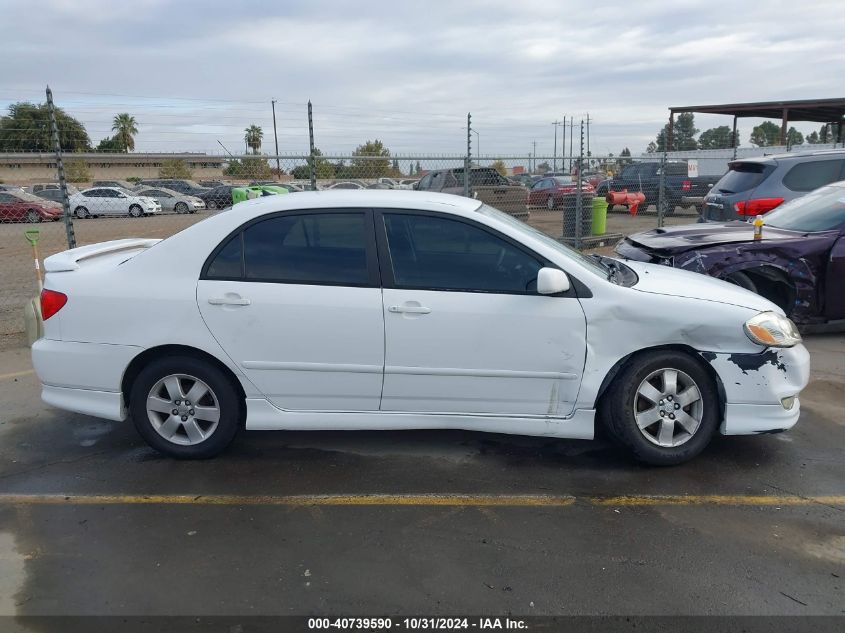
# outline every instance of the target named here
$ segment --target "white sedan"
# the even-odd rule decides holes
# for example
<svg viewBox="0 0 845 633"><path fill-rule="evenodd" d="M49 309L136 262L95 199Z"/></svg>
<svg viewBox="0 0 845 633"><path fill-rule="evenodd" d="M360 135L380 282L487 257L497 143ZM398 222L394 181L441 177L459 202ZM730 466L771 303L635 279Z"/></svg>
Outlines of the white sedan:
<svg viewBox="0 0 845 633"><path fill-rule="evenodd" d="M158 201L151 197L136 194L118 187L96 187L79 192L69 197L70 211L79 219L104 215L126 215L137 217L161 212L161 205Z"/></svg>
<svg viewBox="0 0 845 633"><path fill-rule="evenodd" d="M270 196L239 204L237 213L217 214L165 240L126 239L81 247L48 257L42 304L45 335L32 346L44 401L60 408L113 420L132 419L139 433L158 451L180 458L205 458L221 452L241 429L404 429L447 428L591 440L598 422L639 459L654 464L678 464L701 452L714 434L752 434L788 430L800 417L798 395L809 378L809 356L795 327L772 302L726 282L669 267L583 255L520 222L471 198L420 192L371 190L363 192L306 192L293 196Z"/></svg>

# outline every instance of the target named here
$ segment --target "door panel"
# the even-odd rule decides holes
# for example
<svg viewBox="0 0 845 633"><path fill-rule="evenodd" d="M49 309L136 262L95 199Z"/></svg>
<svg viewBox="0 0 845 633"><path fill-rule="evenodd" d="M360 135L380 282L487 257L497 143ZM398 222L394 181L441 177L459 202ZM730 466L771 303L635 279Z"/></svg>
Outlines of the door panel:
<svg viewBox="0 0 845 633"><path fill-rule="evenodd" d="M825 278L825 319L845 319L845 237L840 237L835 243L831 251Z"/></svg>
<svg viewBox="0 0 845 633"><path fill-rule="evenodd" d="M385 320L385 374L381 409L388 411L472 413L566 416L572 411L578 390L585 357L585 317L577 299L547 296L391 289L384 290ZM406 306L425 309L423 313L395 310Z"/></svg>

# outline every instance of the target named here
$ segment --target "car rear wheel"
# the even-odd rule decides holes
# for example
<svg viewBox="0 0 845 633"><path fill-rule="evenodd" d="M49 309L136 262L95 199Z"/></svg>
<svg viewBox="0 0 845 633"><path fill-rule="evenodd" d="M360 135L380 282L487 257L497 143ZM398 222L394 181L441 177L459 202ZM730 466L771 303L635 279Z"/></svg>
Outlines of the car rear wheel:
<svg viewBox="0 0 845 633"><path fill-rule="evenodd" d="M143 216L143 209L138 205L132 205L129 209L129 215L136 218Z"/></svg>
<svg viewBox="0 0 845 633"><path fill-rule="evenodd" d="M89 218L90 214L86 207L79 206L74 211L75 216L79 219Z"/></svg>
<svg viewBox="0 0 845 633"><path fill-rule="evenodd" d="M615 439L630 451L637 460L654 465L672 465L684 462L699 454L709 443L719 424L718 395L713 381L703 366L693 358L681 352L667 351L655 351L634 356L616 378L606 393L600 408L603 421Z"/></svg>
<svg viewBox="0 0 845 633"><path fill-rule="evenodd" d="M229 445L242 425L243 414L240 399L233 385L220 369L202 360L188 356L176 356L154 360L141 371L132 386L130 396L130 412L137 430L150 446L169 456L182 459L202 459L217 455Z"/></svg>
<svg viewBox="0 0 845 633"><path fill-rule="evenodd" d="M185 214L189 212L188 206L185 202L180 202L175 205L175 209L176 213L181 214Z"/></svg>
<svg viewBox="0 0 845 633"><path fill-rule="evenodd" d="M546 205L549 210L554 210L556 206L556 203L553 196L550 195L547 199L547 205Z"/></svg>
<svg viewBox="0 0 845 633"><path fill-rule="evenodd" d="M34 209L27 210L26 218L29 223L39 223L42 219L40 214Z"/></svg>
<svg viewBox="0 0 845 633"><path fill-rule="evenodd" d="M210 199L206 204L207 208L212 210L216 210L218 207L218 205L216 201L212 199Z"/></svg>

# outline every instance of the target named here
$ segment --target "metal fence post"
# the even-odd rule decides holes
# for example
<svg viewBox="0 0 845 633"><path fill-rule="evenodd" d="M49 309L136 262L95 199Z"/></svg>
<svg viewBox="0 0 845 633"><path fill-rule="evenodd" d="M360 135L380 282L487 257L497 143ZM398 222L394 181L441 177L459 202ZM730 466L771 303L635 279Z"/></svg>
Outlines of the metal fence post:
<svg viewBox="0 0 845 633"><path fill-rule="evenodd" d="M467 151L464 169L464 197L470 197L470 182L471 160L472 153L471 150L471 135L472 131L471 124L471 113L467 113Z"/></svg>
<svg viewBox="0 0 845 633"><path fill-rule="evenodd" d="M76 241L69 203L69 199L63 163L61 146L55 111L51 89L47 86L46 91L46 95L51 125L52 137L56 160L58 180L62 197L63 212L68 248L71 249L76 247Z"/></svg>
<svg viewBox="0 0 845 633"><path fill-rule="evenodd" d="M316 161L316 150L314 142L312 107L310 99L308 102L308 125L309 129L310 157L309 161L310 171L310 180L312 191L316 191L317 187L316 182L317 178Z"/></svg>
<svg viewBox="0 0 845 633"><path fill-rule="evenodd" d="M666 202L665 191L665 176L667 157L666 147L664 142L664 150L661 157L659 182L657 211L657 227L663 227L664 223L664 215Z"/></svg>
<svg viewBox="0 0 845 633"><path fill-rule="evenodd" d="M575 248L580 250L582 247L582 219L583 217L582 180L584 149L584 122L582 118L580 125L580 149L577 170L575 220Z"/></svg>

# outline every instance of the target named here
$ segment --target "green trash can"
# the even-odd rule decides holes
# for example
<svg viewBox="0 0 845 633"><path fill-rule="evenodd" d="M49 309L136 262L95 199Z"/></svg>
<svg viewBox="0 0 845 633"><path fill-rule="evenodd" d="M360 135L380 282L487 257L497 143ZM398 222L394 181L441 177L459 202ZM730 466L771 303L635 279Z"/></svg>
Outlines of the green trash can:
<svg viewBox="0 0 845 633"><path fill-rule="evenodd" d="M285 194L289 193L288 189L281 186L265 185L260 186L252 186L236 187L232 189L233 205L247 200L269 195Z"/></svg>
<svg viewBox="0 0 845 633"><path fill-rule="evenodd" d="M604 197L599 196L592 198L592 221L591 234L595 236L598 235L602 235L606 233L606 227L608 203Z"/></svg>

